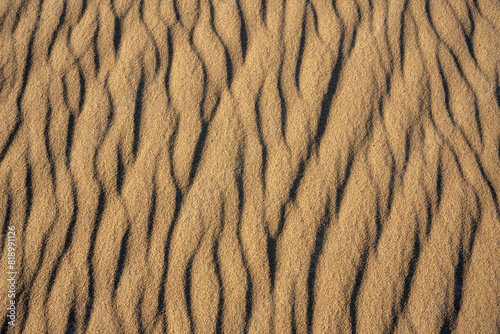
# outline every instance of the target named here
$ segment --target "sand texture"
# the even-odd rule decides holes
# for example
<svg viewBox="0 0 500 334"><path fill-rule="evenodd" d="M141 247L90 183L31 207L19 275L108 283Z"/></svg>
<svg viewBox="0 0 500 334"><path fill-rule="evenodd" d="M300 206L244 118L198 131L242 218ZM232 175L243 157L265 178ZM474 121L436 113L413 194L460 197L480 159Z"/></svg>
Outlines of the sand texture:
<svg viewBox="0 0 500 334"><path fill-rule="evenodd" d="M0 298L1 333L181 333L402 333L500 333L500 0L12 0L0 0ZM15 298L8 297L9 230L15 227ZM15 326L8 324L9 306L14 299L16 308Z"/></svg>

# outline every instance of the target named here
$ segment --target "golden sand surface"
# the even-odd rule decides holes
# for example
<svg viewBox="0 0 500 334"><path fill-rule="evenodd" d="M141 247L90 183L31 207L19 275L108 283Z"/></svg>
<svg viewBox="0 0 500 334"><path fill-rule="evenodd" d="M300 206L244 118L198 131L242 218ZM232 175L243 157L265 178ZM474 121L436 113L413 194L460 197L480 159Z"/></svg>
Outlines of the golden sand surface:
<svg viewBox="0 0 500 334"><path fill-rule="evenodd" d="M0 0L0 8L0 268L0 333L284 333L500 333L500 1L494 0Z"/></svg>

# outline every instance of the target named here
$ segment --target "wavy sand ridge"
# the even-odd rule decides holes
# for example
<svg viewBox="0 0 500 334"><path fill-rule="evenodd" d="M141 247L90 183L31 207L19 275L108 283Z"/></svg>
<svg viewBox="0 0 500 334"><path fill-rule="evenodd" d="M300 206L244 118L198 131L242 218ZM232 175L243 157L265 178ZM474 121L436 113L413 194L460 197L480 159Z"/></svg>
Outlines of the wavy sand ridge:
<svg viewBox="0 0 500 334"><path fill-rule="evenodd" d="M500 333L500 2L493 0L312 0L308 1L202 0L171 1L143 0L7 0L0 2L0 219L2 223L1 275L7 272L7 227L16 226L18 268L16 333L451 333ZM8 294L1 292L0 315L7 320ZM10 327L5 320L2 333Z"/></svg>

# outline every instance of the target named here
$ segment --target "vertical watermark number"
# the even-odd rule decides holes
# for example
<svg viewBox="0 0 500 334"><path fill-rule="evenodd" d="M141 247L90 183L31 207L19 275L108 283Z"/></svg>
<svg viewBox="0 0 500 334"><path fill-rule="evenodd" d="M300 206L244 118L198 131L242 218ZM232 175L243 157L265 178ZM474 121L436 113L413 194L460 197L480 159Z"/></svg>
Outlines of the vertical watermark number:
<svg viewBox="0 0 500 334"><path fill-rule="evenodd" d="M16 235L15 226L8 226L7 240L8 254L7 264L8 272L7 270L8 294L8 299L9 301L7 309L7 318L9 318L8 324L11 326L15 326L16 316L16 278L17 274L16 263Z"/></svg>

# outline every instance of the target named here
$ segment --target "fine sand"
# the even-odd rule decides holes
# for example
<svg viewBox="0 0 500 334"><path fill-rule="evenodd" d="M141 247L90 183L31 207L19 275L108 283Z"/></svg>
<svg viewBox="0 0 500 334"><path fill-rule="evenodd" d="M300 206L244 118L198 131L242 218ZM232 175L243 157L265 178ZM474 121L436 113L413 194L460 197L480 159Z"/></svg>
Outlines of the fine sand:
<svg viewBox="0 0 500 334"><path fill-rule="evenodd" d="M499 0L4 0L0 0L0 279L0 333L263 333L467 333L500 333L500 6ZM6 281L15 270L15 281Z"/></svg>

